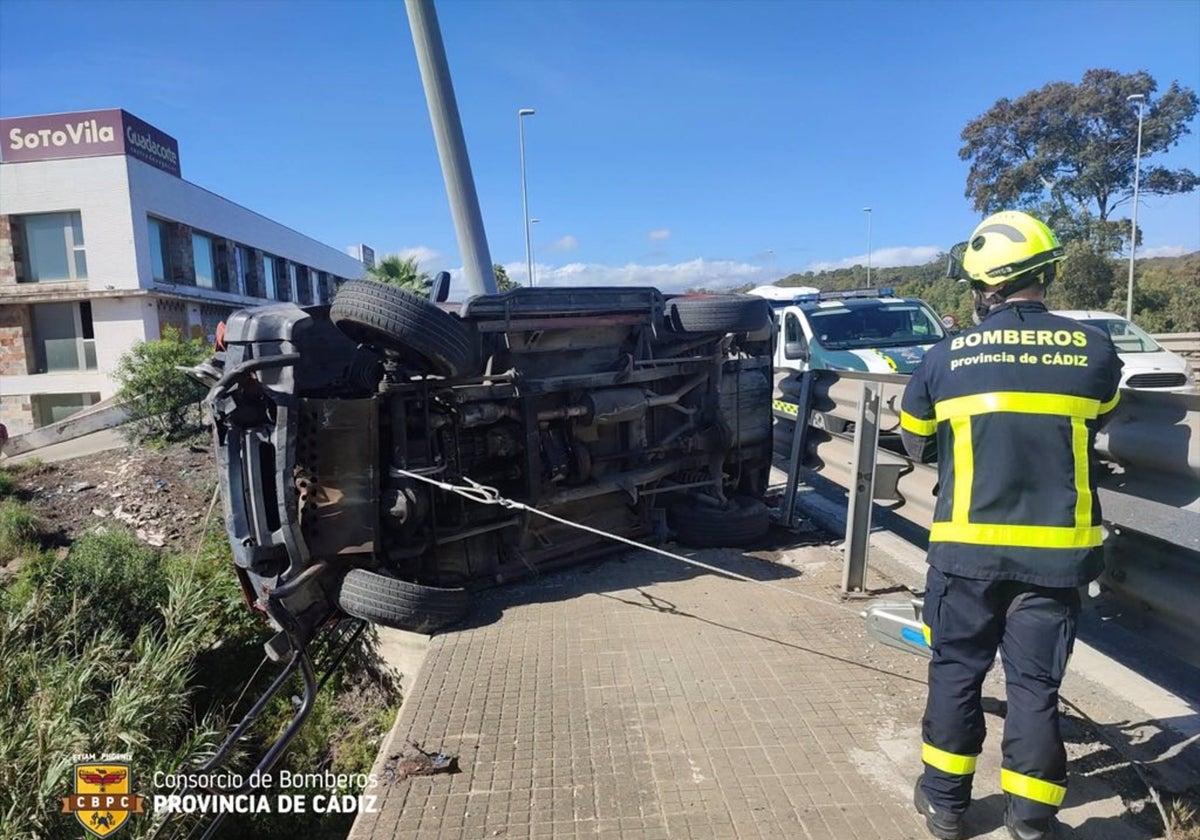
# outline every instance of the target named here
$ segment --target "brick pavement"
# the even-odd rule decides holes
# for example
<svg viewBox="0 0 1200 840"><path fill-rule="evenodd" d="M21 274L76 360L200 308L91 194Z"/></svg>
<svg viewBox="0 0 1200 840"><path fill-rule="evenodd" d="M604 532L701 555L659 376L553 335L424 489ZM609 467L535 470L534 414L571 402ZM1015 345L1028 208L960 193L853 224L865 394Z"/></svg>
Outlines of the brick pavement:
<svg viewBox="0 0 1200 840"><path fill-rule="evenodd" d="M784 592L718 577L652 554L635 553L484 593L468 626L434 637L381 761L403 750L405 738L459 757L460 773L384 782L378 789L380 812L360 816L350 837L359 840L474 840L478 838L627 838L631 840L720 840L724 838L780 838L784 840L904 839L928 837L910 804L911 783L919 769L919 721L924 695L924 660L871 642L855 609L839 602L840 554L826 545L780 551L705 551L695 557L816 598L819 604ZM1138 840L1153 836L1125 813L1120 801L1102 782L1072 783L1077 825L1090 821L1091 830L1066 837ZM1002 837L997 735L992 735L982 759L970 825L975 835ZM876 569L872 586L885 585Z"/></svg>

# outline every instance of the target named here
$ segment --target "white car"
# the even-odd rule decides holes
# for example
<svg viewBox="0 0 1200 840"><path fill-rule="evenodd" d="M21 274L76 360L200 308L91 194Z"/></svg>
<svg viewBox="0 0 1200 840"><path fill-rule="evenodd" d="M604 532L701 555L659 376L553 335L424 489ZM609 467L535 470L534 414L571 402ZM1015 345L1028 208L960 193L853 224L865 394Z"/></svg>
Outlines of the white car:
<svg viewBox="0 0 1200 840"><path fill-rule="evenodd" d="M1186 359L1162 347L1146 332L1122 316L1106 312L1073 310L1075 311L1059 311L1054 314L1074 319L1108 332L1124 364L1120 386L1133 389L1191 393L1193 389L1194 379Z"/></svg>

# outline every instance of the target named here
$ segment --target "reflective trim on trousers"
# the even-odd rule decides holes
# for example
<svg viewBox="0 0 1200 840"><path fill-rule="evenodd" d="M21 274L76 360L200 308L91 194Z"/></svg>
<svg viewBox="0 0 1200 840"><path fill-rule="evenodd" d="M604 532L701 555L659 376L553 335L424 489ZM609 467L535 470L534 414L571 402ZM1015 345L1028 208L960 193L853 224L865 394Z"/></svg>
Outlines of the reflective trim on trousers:
<svg viewBox="0 0 1200 840"><path fill-rule="evenodd" d="M1066 787L1040 779L1018 773L1012 770L1001 768L1001 786L1003 791L1030 800L1055 807L1061 806L1066 793Z"/></svg>
<svg viewBox="0 0 1200 840"><path fill-rule="evenodd" d="M953 775L964 776L974 774L976 766L976 755L960 755L941 750L927 743L922 743L922 761L932 767L943 772Z"/></svg>

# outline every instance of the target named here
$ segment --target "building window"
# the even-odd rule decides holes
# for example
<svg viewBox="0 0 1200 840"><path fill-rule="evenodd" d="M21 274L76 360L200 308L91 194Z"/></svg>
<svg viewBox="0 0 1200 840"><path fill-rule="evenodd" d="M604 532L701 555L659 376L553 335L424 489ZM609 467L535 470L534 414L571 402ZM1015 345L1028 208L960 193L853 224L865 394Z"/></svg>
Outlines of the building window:
<svg viewBox="0 0 1200 840"><path fill-rule="evenodd" d="M326 279L327 275L323 272L318 271L314 269L311 273L312 277L313 295L314 302L319 305L327 303L326 290L327 281Z"/></svg>
<svg viewBox="0 0 1200 840"><path fill-rule="evenodd" d="M268 299L273 300L278 299L277 276L277 262L275 257L264 253L263 257L264 269L264 283L263 296Z"/></svg>
<svg viewBox="0 0 1200 840"><path fill-rule="evenodd" d="M214 244L212 238L206 235L193 232L192 237L196 286L211 289L216 287Z"/></svg>
<svg viewBox="0 0 1200 840"><path fill-rule="evenodd" d="M248 295L251 287L250 277L251 273L252 257L249 249L242 245L236 245L234 254L235 260L235 288L231 290L238 295Z"/></svg>
<svg viewBox="0 0 1200 840"><path fill-rule="evenodd" d="M31 401L34 427L39 428L64 419L83 409L99 402L100 396L98 392L89 393L61 394L41 394L33 395Z"/></svg>
<svg viewBox="0 0 1200 840"><path fill-rule="evenodd" d="M289 295L287 299L294 301L298 301L298 296L299 286L297 270L297 264L288 262L288 283Z"/></svg>
<svg viewBox="0 0 1200 840"><path fill-rule="evenodd" d="M168 223L164 221L153 217L148 217L148 223L153 279L160 282L166 282L170 280L168 268L170 264L170 241Z"/></svg>
<svg viewBox="0 0 1200 840"><path fill-rule="evenodd" d="M36 367L36 373L50 373L68 371L97 370L91 303L85 301L78 303L33 304L32 309Z"/></svg>
<svg viewBox="0 0 1200 840"><path fill-rule="evenodd" d="M312 305L312 291L311 272L306 266L294 266L295 287L296 293L294 300L298 303L305 305Z"/></svg>
<svg viewBox="0 0 1200 840"><path fill-rule="evenodd" d="M79 211L20 216L16 218L19 235L15 236L22 246L18 269L18 282L34 282L87 280L87 271L81 217Z"/></svg>

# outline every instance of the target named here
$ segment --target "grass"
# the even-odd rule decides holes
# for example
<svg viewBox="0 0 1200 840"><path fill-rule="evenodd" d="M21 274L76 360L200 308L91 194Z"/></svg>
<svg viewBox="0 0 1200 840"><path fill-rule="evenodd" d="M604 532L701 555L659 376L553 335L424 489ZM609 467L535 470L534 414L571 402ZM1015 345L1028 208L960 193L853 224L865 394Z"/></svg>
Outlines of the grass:
<svg viewBox="0 0 1200 840"><path fill-rule="evenodd" d="M5 498L0 501L0 563L7 564L17 558L29 558L40 554L38 518L14 498Z"/></svg>
<svg viewBox="0 0 1200 840"><path fill-rule="evenodd" d="M0 559L19 555L28 559L0 584L0 839L75 840L81 833L73 815L59 813L58 798L72 792L73 753L132 752L135 790L148 795L154 772L176 772L211 752L275 671L267 667L236 709L232 708L263 656L261 644L271 632L264 622L244 606L224 534L216 525L199 537L195 551L176 556L148 548L122 529L85 534L64 555L41 551L37 520L17 499L20 477L6 472L5 497L0 502ZM399 697L364 647L351 656L319 697L313 715L279 765L294 770L328 769L343 773L367 773L395 713ZM344 837L351 818L334 814L292 822L278 815L261 816L248 825L232 819L217 836L228 838ZM228 769L247 770L248 754L260 755L292 714L291 695L301 693L298 684L280 693L246 743L242 760ZM155 823L141 815L125 824L122 837L147 836Z"/></svg>
<svg viewBox="0 0 1200 840"><path fill-rule="evenodd" d="M1182 800L1175 800L1167 804L1168 828L1168 837L1172 840L1200 840L1200 815L1194 806Z"/></svg>

